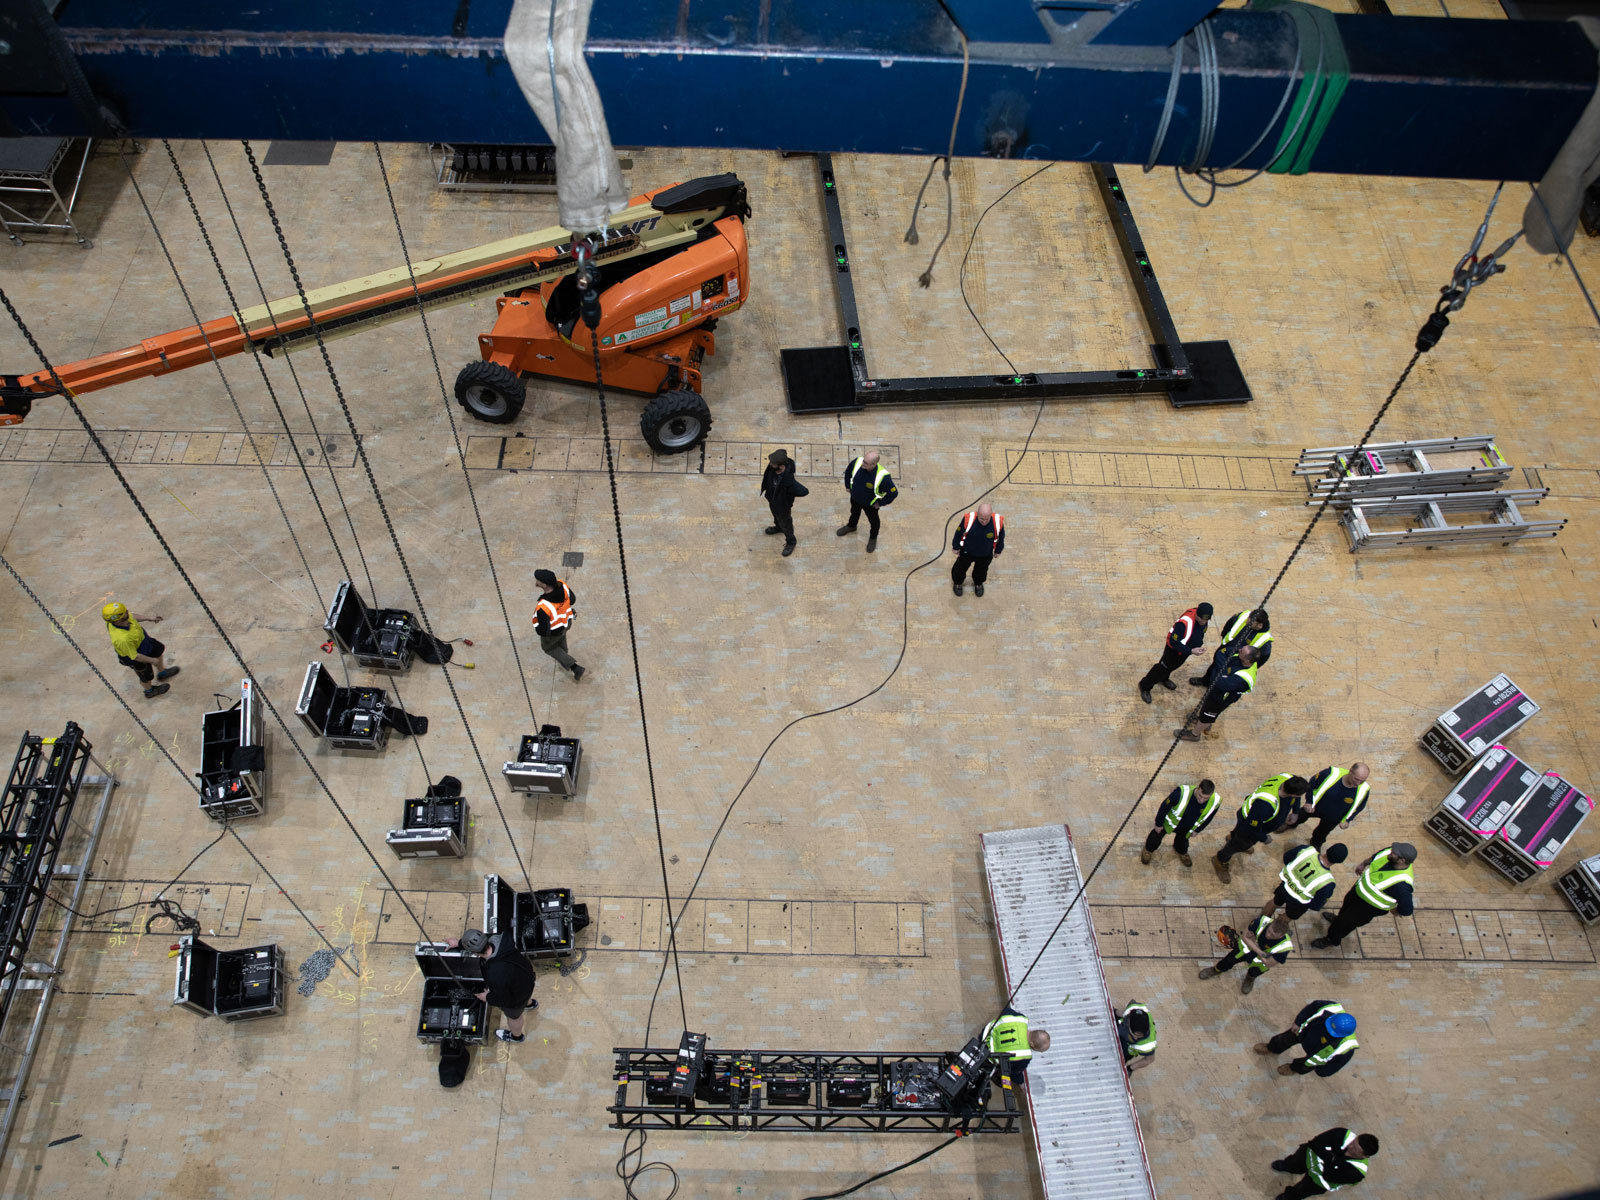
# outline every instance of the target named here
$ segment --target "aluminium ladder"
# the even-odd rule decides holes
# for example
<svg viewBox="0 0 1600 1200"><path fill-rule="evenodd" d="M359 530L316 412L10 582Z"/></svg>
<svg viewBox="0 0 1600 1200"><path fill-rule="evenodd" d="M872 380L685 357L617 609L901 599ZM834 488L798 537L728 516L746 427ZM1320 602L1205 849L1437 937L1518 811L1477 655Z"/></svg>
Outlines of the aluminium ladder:
<svg viewBox="0 0 1600 1200"><path fill-rule="evenodd" d="M981 843L1008 994L1045 947L1043 956L1012 1003L1052 1037L1050 1050L1033 1055L1026 1078L1032 1132L1047 1200L1156 1200L1087 902L1081 899L1052 941L1049 937L1080 886L1081 875L1065 824L982 834Z"/></svg>
<svg viewBox="0 0 1600 1200"><path fill-rule="evenodd" d="M1354 446L1304 449L1292 473L1307 477L1309 504L1319 503L1329 492L1335 493L1333 504L1342 508L1352 497L1393 496L1486 489L1500 486L1509 479L1513 467L1502 457L1489 434L1391 443L1369 443L1357 459ZM1350 472L1340 477L1341 465ZM1375 463L1382 471L1372 470Z"/></svg>
<svg viewBox="0 0 1600 1200"><path fill-rule="evenodd" d="M1500 491L1410 495L1351 499L1339 518L1349 540L1352 553L1369 548L1497 543L1505 545L1526 539L1555 537L1566 523L1566 517L1533 522L1524 517L1520 508L1535 506L1549 494L1549 488ZM1444 513L1486 513L1485 521L1451 525ZM1411 523L1406 528L1393 530L1373 529L1373 520L1399 517Z"/></svg>

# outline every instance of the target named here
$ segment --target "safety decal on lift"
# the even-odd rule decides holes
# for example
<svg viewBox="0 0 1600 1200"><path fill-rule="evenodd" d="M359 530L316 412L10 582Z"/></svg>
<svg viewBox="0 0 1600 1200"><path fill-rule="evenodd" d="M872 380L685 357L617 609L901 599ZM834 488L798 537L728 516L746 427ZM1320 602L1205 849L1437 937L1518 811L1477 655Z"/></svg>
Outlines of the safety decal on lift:
<svg viewBox="0 0 1600 1200"><path fill-rule="evenodd" d="M635 316L635 328L641 328L651 323L664 319L669 315L667 307L660 307Z"/></svg>
<svg viewBox="0 0 1600 1200"><path fill-rule="evenodd" d="M687 295L671 302L669 308L670 312L675 314L681 312L690 307L692 297Z"/></svg>
<svg viewBox="0 0 1600 1200"><path fill-rule="evenodd" d="M729 274L727 282L727 291L730 298L737 298L740 294L739 279L735 276Z"/></svg>
<svg viewBox="0 0 1600 1200"><path fill-rule="evenodd" d="M619 345L675 327L680 323L680 316L671 316L653 322L631 331L621 331L614 336L613 344Z"/></svg>

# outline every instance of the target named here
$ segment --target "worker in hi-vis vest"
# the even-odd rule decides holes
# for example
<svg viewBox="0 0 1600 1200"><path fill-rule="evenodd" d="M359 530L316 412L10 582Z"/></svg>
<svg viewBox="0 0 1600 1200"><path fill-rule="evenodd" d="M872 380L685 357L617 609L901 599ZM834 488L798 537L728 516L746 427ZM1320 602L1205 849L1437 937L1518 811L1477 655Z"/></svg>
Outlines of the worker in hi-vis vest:
<svg viewBox="0 0 1600 1200"><path fill-rule="evenodd" d="M1000 1016L986 1026L981 1035L991 1053L1001 1059L1007 1067L1012 1087L1020 1087L1034 1053L1048 1051L1050 1044L1050 1035L1045 1030L1030 1030L1027 1017L1007 1004Z"/></svg>

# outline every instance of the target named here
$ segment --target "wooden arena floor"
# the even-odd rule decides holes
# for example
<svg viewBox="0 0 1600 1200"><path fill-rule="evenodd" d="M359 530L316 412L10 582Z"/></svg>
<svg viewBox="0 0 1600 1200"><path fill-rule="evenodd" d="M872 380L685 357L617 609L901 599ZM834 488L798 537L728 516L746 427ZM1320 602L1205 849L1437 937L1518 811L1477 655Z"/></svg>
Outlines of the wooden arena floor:
<svg viewBox="0 0 1600 1200"><path fill-rule="evenodd" d="M1224 617L1260 599L1311 515L1290 466L1302 447L1353 443L1390 387L1493 190L1481 183L1331 177L1265 178L1194 209L1165 172L1122 177L1181 335L1231 340L1256 399L1244 408L1173 410L1163 398L895 409L805 419L788 415L777 351L839 342L813 161L754 153L637 151L628 180L636 190L730 169L750 187L751 300L721 324L705 387L716 420L704 455L652 461L637 433L638 397L609 401L660 818L675 896L706 868L679 935L687 1023L724 1047L955 1049L1004 999L977 838L985 830L1067 821L1087 871L1123 823L1193 692L1135 693L1173 618L1202 599ZM429 616L475 669L454 671L472 742L438 668L418 665L399 687L431 732L370 759L307 743L290 713L307 662L322 661L322 609L343 575L295 459L306 458L344 559L367 590L331 466L383 605L415 607L317 355L296 355L318 439L281 358L268 367L295 436L285 437L250 361L225 364L252 441L210 366L84 396L130 481L391 880L437 939L475 923L482 875L521 876L496 801L537 886L571 886L594 915L575 974L542 969L527 1043L478 1050L467 1085L444 1092L417 1026L416 925L276 728L269 747L270 811L237 828L284 893L229 839L209 850L174 892L218 947L281 943L291 992L282 1018L230 1026L171 1006L174 937L144 930L145 908L92 920L77 935L0 1182L13 1197L617 1196L610 1048L642 1043L664 942L660 876L597 406L586 388L530 381L528 411L504 430L461 419L461 436L538 717L584 739L581 795L530 803L504 790L499 768L531 725L421 328L416 320L331 342L330 355ZM1596 787L1600 332L1567 267L1519 248L1420 364L1379 430L1380 440L1486 433L1568 526L1553 542L1352 556L1331 519L1314 530L1270 605L1277 653L1212 743L1179 747L1089 888L1112 998L1151 1006L1161 1049L1133 1083L1158 1193L1166 1200L1274 1195L1269 1161L1332 1124L1379 1133L1373 1194L1535 1200L1600 1177L1594 1002L1599 947L1544 879L1514 890L1476 861L1455 862L1421 827L1450 784L1416 739L1438 713L1502 671L1544 709L1511 743L1527 761ZM2 550L187 771L198 769L200 717L242 674L59 399L0 436ZM1160 795L1209 773L1233 806L1262 777L1369 761L1375 799L1345 835L1355 862L1393 839L1419 845L1417 916L1373 925L1340 954L1311 952L1308 917L1291 960L1243 998L1236 978L1199 982L1215 925L1270 893L1281 839L1220 884L1207 864L1231 818L1199 837L1194 869L1137 854ZM1062 163L1020 188L983 223L965 272L972 306L1019 370L1147 364L1143 325L1084 166ZM89 898L98 909L147 899L218 833L164 757L9 581L0 602L11 640L0 717L6 740L79 722L120 780ZM917 248L901 241L925 160L837 159L868 351L877 374L1004 370L961 302L958 268L978 214L1037 163L958 162L953 231L927 291L914 283L944 223L942 186L930 186ZM114 149L93 161L80 207L96 244L0 249L0 281L52 359L68 363L191 322ZM927 1148L930 1140L695 1134L651 1138L689 1197L794 1198L837 1189ZM370 146L338 145L329 165L264 168L302 277L313 288L401 262ZM447 252L554 222L553 197L437 194L422 147L385 148L413 256ZM930 1200L1041 1195L1029 1136L964 1141L880 1191ZM1360 1020L1358 1058L1333 1079L1281 1078L1249 1049L1314 998L1339 998ZM443 773L460 777L476 818L466 859L400 863L382 843L407 799ZM228 305L158 144L133 166L201 316ZM109 596L151 613L182 672L167 697L145 702L111 653L97 610ZM1015 466L994 497L1010 539L983 598L951 595L948 556L948 521ZM846 514L839 470L877 446L901 485L876 555L832 532ZM535 569L549 566L579 594L572 650L591 672L576 685L541 654L531 628ZM292 288L239 147L212 150L269 294ZM796 555L780 559L757 488L764 453L781 445L806 472ZM258 297L198 143L174 146L240 296ZM448 384L493 318L488 299L435 312L431 331ZM768 741L798 715L844 703L883 683L858 707L791 728L769 752L705 863L708 842ZM298 994L298 968L322 945L290 900L355 964ZM674 1046L684 1019L669 968L650 1039ZM0 368L37 365L11 326L0 330ZM261 457L313 571L308 579L255 459ZM1490 243L1512 229L1528 192L1509 186ZM1599 822L1584 829L1559 866L1600 850ZM1600 284L1600 253L1583 241L1577 266ZM639 1196L665 1196L664 1177L645 1175Z"/></svg>

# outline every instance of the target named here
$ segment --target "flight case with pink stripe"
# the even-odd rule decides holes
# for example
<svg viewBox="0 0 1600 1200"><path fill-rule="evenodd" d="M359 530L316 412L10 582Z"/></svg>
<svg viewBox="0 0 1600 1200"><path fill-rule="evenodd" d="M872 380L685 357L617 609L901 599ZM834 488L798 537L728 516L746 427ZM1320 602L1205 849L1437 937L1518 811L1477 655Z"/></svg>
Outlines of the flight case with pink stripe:
<svg viewBox="0 0 1600 1200"><path fill-rule="evenodd" d="M1514 883L1522 883L1547 870L1593 808L1593 801L1554 772L1546 772L1480 852L1479 858L1497 869Z"/></svg>
<svg viewBox="0 0 1600 1200"><path fill-rule="evenodd" d="M1456 785L1425 822L1425 827L1457 855L1464 857L1474 853L1491 840L1526 797L1540 782L1542 775L1503 746L1494 744Z"/></svg>
<svg viewBox="0 0 1600 1200"><path fill-rule="evenodd" d="M1528 697L1506 675L1500 674L1441 715L1420 737L1420 744L1452 774L1459 774L1495 743L1502 741L1539 712L1539 705Z"/></svg>

